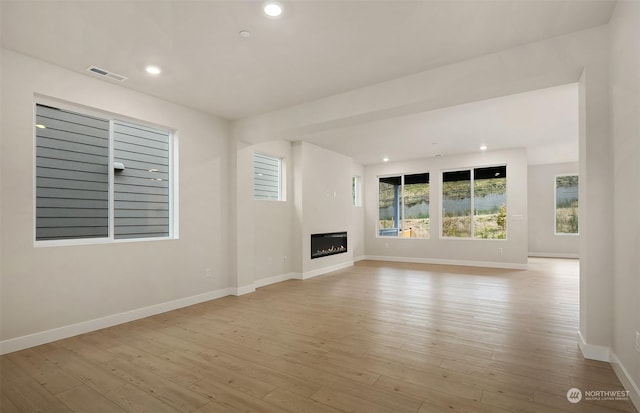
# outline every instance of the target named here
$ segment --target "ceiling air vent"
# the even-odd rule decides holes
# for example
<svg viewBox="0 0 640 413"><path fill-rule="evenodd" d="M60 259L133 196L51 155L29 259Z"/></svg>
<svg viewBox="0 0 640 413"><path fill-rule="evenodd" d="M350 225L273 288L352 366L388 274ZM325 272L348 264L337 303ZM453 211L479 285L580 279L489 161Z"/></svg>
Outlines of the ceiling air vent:
<svg viewBox="0 0 640 413"><path fill-rule="evenodd" d="M87 68L88 71L101 76L106 77L112 80L119 81L117 82L122 82L128 79L127 77L118 74L99 68L95 66L91 66Z"/></svg>

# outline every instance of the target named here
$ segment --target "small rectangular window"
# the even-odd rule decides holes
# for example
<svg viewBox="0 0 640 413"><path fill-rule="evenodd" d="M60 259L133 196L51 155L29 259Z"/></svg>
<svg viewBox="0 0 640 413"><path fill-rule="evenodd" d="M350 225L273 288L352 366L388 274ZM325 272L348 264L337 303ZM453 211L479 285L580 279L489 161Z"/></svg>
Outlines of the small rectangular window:
<svg viewBox="0 0 640 413"><path fill-rule="evenodd" d="M353 176L352 179L352 202L354 206L362 206L361 185L361 177L359 176Z"/></svg>
<svg viewBox="0 0 640 413"><path fill-rule="evenodd" d="M253 165L254 169L254 198L264 200L282 200L282 159L257 153L254 153Z"/></svg>
<svg viewBox="0 0 640 413"><path fill-rule="evenodd" d="M169 237L171 233L171 135L169 131L151 128L133 123L87 115L44 105L36 104L36 186L35 237L37 241L70 240L89 238L115 239Z"/></svg>
<svg viewBox="0 0 640 413"><path fill-rule="evenodd" d="M424 173L416 174L385 177L379 177L379 204L378 235L384 237L421 238L429 238L429 226L430 222L429 211L429 173Z"/></svg>
<svg viewBox="0 0 640 413"><path fill-rule="evenodd" d="M568 234L577 235L579 232L578 218L579 204L579 179L578 175L564 175L555 177L555 230L556 234Z"/></svg>

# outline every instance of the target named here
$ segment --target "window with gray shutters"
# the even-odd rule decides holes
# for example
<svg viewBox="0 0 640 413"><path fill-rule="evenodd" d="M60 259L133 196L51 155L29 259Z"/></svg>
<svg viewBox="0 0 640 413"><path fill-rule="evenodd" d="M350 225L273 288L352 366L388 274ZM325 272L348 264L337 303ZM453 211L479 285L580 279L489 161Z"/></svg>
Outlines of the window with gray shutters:
<svg viewBox="0 0 640 413"><path fill-rule="evenodd" d="M114 234L116 239L127 238L165 237L169 236L169 178L170 174L169 149L170 132L117 121L114 124L114 162L120 162L125 169L114 168L114 203L115 217Z"/></svg>
<svg viewBox="0 0 640 413"><path fill-rule="evenodd" d="M36 240L91 238L107 237L109 228L109 120L102 119L70 112L42 105L37 105L36 120Z"/></svg>
<svg viewBox="0 0 640 413"><path fill-rule="evenodd" d="M254 153L253 165L254 167L254 198L268 200L282 200L281 181L281 177L282 163L280 158L270 156L257 153Z"/></svg>
<svg viewBox="0 0 640 413"><path fill-rule="evenodd" d="M94 238L121 239L167 237L171 236L171 132L117 120L96 117L38 104L36 108L36 241Z"/></svg>

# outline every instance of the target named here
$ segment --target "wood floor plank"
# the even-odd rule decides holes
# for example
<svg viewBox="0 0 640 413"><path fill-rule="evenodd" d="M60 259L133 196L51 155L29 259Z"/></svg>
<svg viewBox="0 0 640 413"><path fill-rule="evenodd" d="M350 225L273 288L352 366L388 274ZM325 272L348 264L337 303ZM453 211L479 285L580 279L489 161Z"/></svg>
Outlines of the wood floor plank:
<svg viewBox="0 0 640 413"><path fill-rule="evenodd" d="M457 398L446 394L434 392L430 392L429 394L425 394L423 398L423 403L418 413L443 413L447 412L452 413L509 413L514 411L482 403L480 400L473 400L462 398Z"/></svg>
<svg viewBox="0 0 640 413"><path fill-rule="evenodd" d="M0 391L0 411L4 413L18 413L21 411L7 396L4 392Z"/></svg>
<svg viewBox="0 0 640 413"><path fill-rule="evenodd" d="M283 359L277 359L270 362L270 367L321 385L327 387L338 390L347 391L354 396L372 400L372 401L385 407L394 409L398 412L415 412L419 406L420 403L405 397L379 388L374 390L371 386L351 381L338 375Z"/></svg>
<svg viewBox="0 0 640 413"><path fill-rule="evenodd" d="M28 349L23 351L9 354L6 357L13 362L50 392L54 395L81 385L81 381L75 378L70 374L59 368L48 360L42 353L34 349Z"/></svg>
<svg viewBox="0 0 640 413"><path fill-rule="evenodd" d="M181 411L163 402L159 399L147 393L131 384L127 384L119 388L114 389L103 395L129 413L178 413Z"/></svg>
<svg viewBox="0 0 640 413"><path fill-rule="evenodd" d="M241 373L218 366L214 368L201 380L194 384L189 388L207 388L209 384L228 387L239 391L256 398L261 399L267 394L276 389L275 385L249 377Z"/></svg>
<svg viewBox="0 0 640 413"><path fill-rule="evenodd" d="M133 365L129 361L117 359L105 363L105 366L111 370L113 374L117 375L127 382L132 384L140 389L170 405L182 412L187 413L193 411L209 402L208 398L202 396L167 379Z"/></svg>
<svg viewBox="0 0 640 413"><path fill-rule="evenodd" d="M630 401L584 400L574 405L565 398L571 386L586 390L623 390L610 364L584 359L576 343L575 331L579 328L579 270L577 260L531 258L528 271L424 264L360 261L354 266L309 280L291 280L257 289L253 294L226 297L6 355L0 357L0 412L5 413L41 411L83 412L122 411L132 413L285 412L504 413L519 412L552 413L638 413Z"/></svg>
<svg viewBox="0 0 640 413"><path fill-rule="evenodd" d="M59 349L46 353L45 358L82 383L92 388L100 393L104 393L110 390L126 384L124 381L112 374L104 366L85 359L81 356L69 350L60 347Z"/></svg>
<svg viewBox="0 0 640 413"><path fill-rule="evenodd" d="M382 406L371 401L342 392L331 388L324 387L314 395L313 394L312 399L324 404L346 412L361 413L377 412L382 413L396 413L396 411Z"/></svg>
<svg viewBox="0 0 640 413"><path fill-rule="evenodd" d="M206 405L204 411L216 411L215 409L218 405L236 412L242 412L251 413L255 412L268 413L279 413L280 409L276 406L270 403L238 390L233 389L232 387L216 383L211 380L202 380L188 387L189 389L206 397L210 400L210 404Z"/></svg>
<svg viewBox="0 0 640 413"><path fill-rule="evenodd" d="M374 385L375 388L388 391L419 400L424 400L429 394L436 393L447 395L451 398L460 398L474 400L480 400L482 393L482 389L474 386L459 385L448 383L444 383L436 377L432 380L424 382L417 383L396 378L389 377L382 375Z"/></svg>
<svg viewBox="0 0 640 413"><path fill-rule="evenodd" d="M169 360L189 367L198 372L204 376L208 376L219 373L218 366L232 372L236 372L250 378L261 381L306 397L310 396L318 390L320 386L274 370L221 352L205 352L198 354L190 354L182 352L174 352L164 356Z"/></svg>
<svg viewBox="0 0 640 413"><path fill-rule="evenodd" d="M345 410L336 409L317 401L312 398L303 397L299 395L292 393L282 389L276 389L265 397L266 400L282 409L284 411L295 413L338 413Z"/></svg>
<svg viewBox="0 0 640 413"><path fill-rule="evenodd" d="M94 390L87 386L82 385L66 391L56 396L61 400L75 412L110 413L127 413L113 402Z"/></svg>
<svg viewBox="0 0 640 413"><path fill-rule="evenodd" d="M10 402L22 412L41 412L70 413L73 411L65 405L61 400L50 393L47 390L31 377L24 377L9 381L3 381L2 386L2 393Z"/></svg>

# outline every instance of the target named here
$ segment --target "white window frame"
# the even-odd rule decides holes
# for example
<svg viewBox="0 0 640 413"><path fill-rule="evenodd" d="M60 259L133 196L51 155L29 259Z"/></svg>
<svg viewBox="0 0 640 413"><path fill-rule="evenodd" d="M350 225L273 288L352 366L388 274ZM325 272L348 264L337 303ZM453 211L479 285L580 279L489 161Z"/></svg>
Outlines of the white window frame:
<svg viewBox="0 0 640 413"><path fill-rule="evenodd" d="M252 184L253 200L257 201L278 202L286 202L286 187L285 183L286 171L286 163L284 158L282 157L262 152L257 151L252 154L252 160L251 164L252 170ZM278 198L257 197L255 194L255 175L254 171L255 165L255 155L273 159L278 161Z"/></svg>
<svg viewBox="0 0 640 413"><path fill-rule="evenodd" d="M33 202L32 215L33 219L32 230L32 238L34 247L50 247L139 242L153 242L179 239L179 187L178 183L179 159L179 144L178 131L173 128L110 112L85 106L80 104L76 104L50 97L36 94L33 101L32 130L32 198ZM48 240L36 240L37 188L37 176L36 172L37 164L36 156L37 139L36 116L38 104L95 117L101 118L109 121L109 167L108 236L99 238L87 238ZM169 235L165 237L136 238L116 239L114 235L115 211L114 186L114 164L113 125L114 121L128 122L169 132L169 226Z"/></svg>

